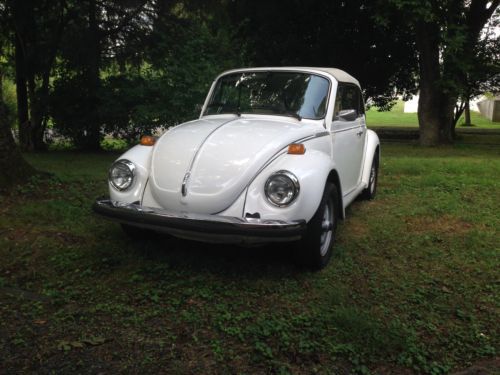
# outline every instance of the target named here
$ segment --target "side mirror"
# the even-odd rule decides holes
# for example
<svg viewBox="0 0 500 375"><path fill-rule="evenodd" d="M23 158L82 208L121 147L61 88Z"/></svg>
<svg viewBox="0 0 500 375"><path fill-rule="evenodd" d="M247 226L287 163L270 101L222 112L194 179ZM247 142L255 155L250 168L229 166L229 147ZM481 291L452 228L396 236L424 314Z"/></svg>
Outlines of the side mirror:
<svg viewBox="0 0 500 375"><path fill-rule="evenodd" d="M199 112L197 113L201 112L201 111L203 107L203 105L201 104L196 104L195 107L195 112Z"/></svg>
<svg viewBox="0 0 500 375"><path fill-rule="evenodd" d="M358 115L357 110L353 109L346 109L348 110L343 110L339 111L337 115L334 117L334 121L353 121L357 119Z"/></svg>

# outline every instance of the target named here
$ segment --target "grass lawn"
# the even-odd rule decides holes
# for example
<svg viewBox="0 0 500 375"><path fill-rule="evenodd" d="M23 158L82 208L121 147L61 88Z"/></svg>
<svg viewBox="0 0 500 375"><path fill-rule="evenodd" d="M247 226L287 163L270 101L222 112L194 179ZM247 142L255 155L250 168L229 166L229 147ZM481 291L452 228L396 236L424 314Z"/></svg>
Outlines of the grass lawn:
<svg viewBox="0 0 500 375"><path fill-rule="evenodd" d="M163 237L132 241L126 238L116 224L94 217L89 209L94 198L106 194L106 170L116 155L57 152L26 156L36 167L53 172L56 176L48 181L34 180L0 201L0 373L166 373L170 374L255 373L301 374L322 373L444 373L495 357L500 349L499 308L500 148L488 146L458 145L453 147L425 149L409 145L383 144L378 198L370 202L355 202L348 211L346 221L339 227L339 238L331 264L320 273L308 273L296 268L289 260L287 246L251 248L209 245Z"/></svg>
<svg viewBox="0 0 500 375"><path fill-rule="evenodd" d="M383 126L414 127L418 127L418 122L417 113L404 113L404 101L398 101L391 111L380 112L374 107L369 109L366 114L368 126L378 127ZM487 129L496 129L500 130L500 122L495 123L480 115L479 112L471 111L471 121L474 126L471 127L463 125L465 121L463 115L457 124L457 129L465 128L464 129L476 128Z"/></svg>

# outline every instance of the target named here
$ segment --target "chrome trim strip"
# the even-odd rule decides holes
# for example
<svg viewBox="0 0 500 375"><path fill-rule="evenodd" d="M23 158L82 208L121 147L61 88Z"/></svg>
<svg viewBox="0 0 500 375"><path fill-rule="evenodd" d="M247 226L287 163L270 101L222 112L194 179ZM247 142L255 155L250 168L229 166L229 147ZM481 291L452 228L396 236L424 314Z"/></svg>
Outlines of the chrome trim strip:
<svg viewBox="0 0 500 375"><path fill-rule="evenodd" d="M148 188L149 178L150 178L148 174L148 177L145 182L143 191L142 191L140 203L142 204L144 200L144 196L146 192L147 186Z"/></svg>
<svg viewBox="0 0 500 375"><path fill-rule="evenodd" d="M138 204L114 201L107 199L97 199L92 207L94 212L112 220L155 230L174 231L183 231L195 233L209 233L215 236L225 236L229 235L251 237L264 240L268 239L295 240L301 237L306 225L305 220L284 221L280 220L266 220L228 216L222 216L179 212L150 207L145 207Z"/></svg>
<svg viewBox="0 0 500 375"><path fill-rule="evenodd" d="M316 134L314 138L316 138L330 135L330 132L328 131L325 131L317 133Z"/></svg>
<svg viewBox="0 0 500 375"><path fill-rule="evenodd" d="M357 126L353 126L348 128L337 130L332 130L331 134L332 133L339 133L355 129L360 127L360 125L355 125Z"/></svg>
<svg viewBox="0 0 500 375"><path fill-rule="evenodd" d="M353 193L354 191L358 189L360 184L358 183L356 186L343 195L343 197L346 197Z"/></svg>

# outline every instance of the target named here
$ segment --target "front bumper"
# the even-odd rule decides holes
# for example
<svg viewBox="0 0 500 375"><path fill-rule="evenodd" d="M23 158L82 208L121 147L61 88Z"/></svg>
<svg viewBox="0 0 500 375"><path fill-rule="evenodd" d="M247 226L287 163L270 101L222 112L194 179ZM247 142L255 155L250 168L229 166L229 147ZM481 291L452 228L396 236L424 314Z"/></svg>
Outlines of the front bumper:
<svg viewBox="0 0 500 375"><path fill-rule="evenodd" d="M114 201L107 199L98 199L93 205L94 212L114 221L135 226L168 233L178 237L207 242L245 244L276 242L283 242L299 240L303 235L306 225L305 220L301 220L288 222L276 220L266 220L225 216L187 213L170 211L158 208L145 207L138 204L132 204Z"/></svg>

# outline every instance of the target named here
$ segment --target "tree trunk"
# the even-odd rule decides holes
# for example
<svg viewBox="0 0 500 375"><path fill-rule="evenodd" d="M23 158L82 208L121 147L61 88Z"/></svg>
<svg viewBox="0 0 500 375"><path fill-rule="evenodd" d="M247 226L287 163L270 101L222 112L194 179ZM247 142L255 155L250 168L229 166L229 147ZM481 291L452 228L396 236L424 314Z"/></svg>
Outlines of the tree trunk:
<svg viewBox="0 0 500 375"><path fill-rule="evenodd" d="M30 120L31 128L29 134L29 141L27 151L47 151L47 146L44 141L45 127L47 114L49 83L49 72L47 72L43 79L42 85L37 89L34 77L30 76L28 80L28 93L30 105Z"/></svg>
<svg viewBox="0 0 500 375"><path fill-rule="evenodd" d="M87 137L86 148L90 150L99 150L101 137L100 131L101 129L100 117L98 112L99 106L100 71L101 57L101 46L99 25L98 23L99 11L96 0L89 0L89 23L88 28L89 38L89 42L91 46L89 55L87 75L88 74L88 89L90 107L89 110L89 119L91 123L87 131Z"/></svg>
<svg viewBox="0 0 500 375"><path fill-rule="evenodd" d="M457 97L452 97L443 91L441 80L440 60L439 51L439 27L435 24L420 21L417 25L417 46L419 53L420 84L420 91L418 107L418 115L420 135L420 144L426 146L434 146L442 144L447 144L452 142L452 135L453 113Z"/></svg>
<svg viewBox="0 0 500 375"><path fill-rule="evenodd" d="M35 144L34 135L36 127L38 124L38 120L36 114L36 95L35 90L36 92L35 81L33 75L28 76L28 95L30 106L30 120L29 122L30 126L29 131L26 138L26 143L22 145L23 150L28 151L35 151Z"/></svg>
<svg viewBox="0 0 500 375"><path fill-rule="evenodd" d="M470 104L469 99L466 99L464 110L465 121L464 125L466 126L470 126L472 125L471 122L470 108Z"/></svg>
<svg viewBox="0 0 500 375"><path fill-rule="evenodd" d="M20 147L26 151L42 151L47 149L44 141L45 125L47 121L50 74L57 54L59 42L65 25L64 10L62 10L60 16L50 23L50 28L43 26L37 28L36 1L17 1L13 3L13 19L15 26L15 50L16 80L18 104L20 137ZM49 38L46 44L45 33ZM41 31L43 36L39 35Z"/></svg>
<svg viewBox="0 0 500 375"><path fill-rule="evenodd" d="M40 136L43 117L41 115L47 108L41 108L36 83L36 73L41 64L36 54L36 38L37 34L35 18L33 12L34 2L15 2L13 8L14 12L15 32L15 52L16 74L16 89L18 97L19 140L21 149L25 151L38 151L45 150L45 145L43 141L43 134ZM50 71L50 67L46 68Z"/></svg>
<svg viewBox="0 0 500 375"><path fill-rule="evenodd" d="M2 73L0 70L0 190L5 190L17 183L21 183L35 173L34 169L25 161L15 143L12 135L12 131L8 122L6 121L8 109L3 100Z"/></svg>
<svg viewBox="0 0 500 375"><path fill-rule="evenodd" d="M456 130L456 126L464 111L465 107L465 102L462 100L460 100L460 104L456 104L453 117L453 121L451 129L452 131L452 135L453 139L457 139Z"/></svg>
<svg viewBox="0 0 500 375"><path fill-rule="evenodd" d="M17 105L18 120L19 140L20 144L27 144L27 138L29 131L28 99L27 90L27 85L25 69L25 52L19 35L16 32L15 39L15 61L16 83Z"/></svg>

